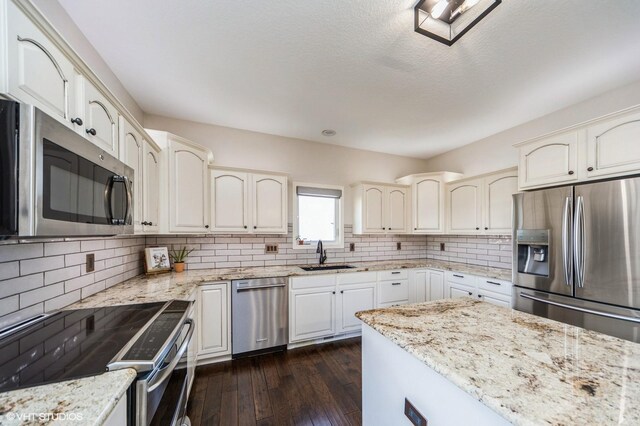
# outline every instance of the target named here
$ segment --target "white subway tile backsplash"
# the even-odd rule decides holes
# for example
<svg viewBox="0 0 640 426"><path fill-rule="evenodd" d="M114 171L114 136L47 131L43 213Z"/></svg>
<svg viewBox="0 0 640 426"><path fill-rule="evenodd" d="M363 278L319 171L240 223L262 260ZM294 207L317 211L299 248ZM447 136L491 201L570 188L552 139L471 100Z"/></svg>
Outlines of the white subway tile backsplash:
<svg viewBox="0 0 640 426"><path fill-rule="evenodd" d="M80 241L71 241L67 242L62 242L44 243L44 256L52 256L73 253L80 251Z"/></svg>
<svg viewBox="0 0 640 426"><path fill-rule="evenodd" d="M489 266L501 268L510 269L512 257L511 238L507 236L467 236L441 235L439 236L427 236L427 257L440 260L465 263L483 266ZM445 242L445 250L440 252L440 244Z"/></svg>
<svg viewBox="0 0 640 426"><path fill-rule="evenodd" d="M79 266L71 266L73 267L64 268L45 272L44 277L44 281L45 285L47 285L71 279L80 276L81 270Z"/></svg>
<svg viewBox="0 0 640 426"><path fill-rule="evenodd" d="M60 255L61 256L45 257L35 259L21 260L20 263L20 271L21 275L26 275L45 271L63 268L65 264L64 256Z"/></svg>
<svg viewBox="0 0 640 426"><path fill-rule="evenodd" d="M6 297L43 286L43 273L29 275L8 280L0 281L0 299Z"/></svg>
<svg viewBox="0 0 640 426"><path fill-rule="evenodd" d="M58 283L21 293L20 294L20 309L24 308L64 294L64 283Z"/></svg>
<svg viewBox="0 0 640 426"><path fill-rule="evenodd" d="M12 278L19 276L19 261L10 262L0 263L0 281Z"/></svg>
<svg viewBox="0 0 640 426"><path fill-rule="evenodd" d="M9 244L0 246L0 262L5 262L26 259L43 257L43 243L36 243L34 244Z"/></svg>

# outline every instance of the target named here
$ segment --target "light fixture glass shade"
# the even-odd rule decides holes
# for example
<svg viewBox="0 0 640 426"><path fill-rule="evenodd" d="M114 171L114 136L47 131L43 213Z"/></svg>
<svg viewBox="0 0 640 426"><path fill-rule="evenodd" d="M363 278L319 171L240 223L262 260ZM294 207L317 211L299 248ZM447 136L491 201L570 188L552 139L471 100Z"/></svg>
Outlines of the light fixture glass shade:
<svg viewBox="0 0 640 426"><path fill-rule="evenodd" d="M488 14L500 4L502 0L449 0L447 3L442 0L420 0L414 9L415 31L428 37L450 46L454 43ZM434 16L438 16L437 20Z"/></svg>

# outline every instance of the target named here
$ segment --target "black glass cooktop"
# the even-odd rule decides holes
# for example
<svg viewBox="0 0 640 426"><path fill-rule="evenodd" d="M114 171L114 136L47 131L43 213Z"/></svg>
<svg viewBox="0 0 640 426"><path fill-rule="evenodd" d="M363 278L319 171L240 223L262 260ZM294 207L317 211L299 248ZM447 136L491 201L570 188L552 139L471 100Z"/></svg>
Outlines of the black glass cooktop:
<svg viewBox="0 0 640 426"><path fill-rule="evenodd" d="M62 311L50 316L20 331L0 340L0 392L98 374L106 371L107 365L113 358L153 316L161 310L165 302ZM148 336L145 340L157 343L147 346L151 350L156 350L166 336L166 332L155 338Z"/></svg>

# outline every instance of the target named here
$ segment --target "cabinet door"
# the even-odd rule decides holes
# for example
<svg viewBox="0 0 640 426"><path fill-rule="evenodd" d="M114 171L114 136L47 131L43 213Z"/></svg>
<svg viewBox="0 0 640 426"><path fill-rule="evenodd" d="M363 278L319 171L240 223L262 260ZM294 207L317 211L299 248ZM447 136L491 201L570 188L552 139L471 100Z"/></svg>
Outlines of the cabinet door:
<svg viewBox="0 0 640 426"><path fill-rule="evenodd" d="M222 355L226 353L230 353L230 336L229 329L230 301L228 287L228 283L207 285L199 287L198 300L198 357L202 354L208 355L213 354Z"/></svg>
<svg viewBox="0 0 640 426"><path fill-rule="evenodd" d="M371 283L366 285L348 286L343 287L340 291L338 322L338 332L346 332L361 330L361 321L355 317L355 313L361 311L375 308L375 291L376 283Z"/></svg>
<svg viewBox="0 0 640 426"><path fill-rule="evenodd" d="M447 285L447 298L469 297L473 297L475 294L475 288L473 287L458 283L448 282Z"/></svg>
<svg viewBox="0 0 640 426"><path fill-rule="evenodd" d="M409 280L408 299L409 303L419 303L424 302L429 299L427 299L427 293L428 271L424 270L414 270L409 272Z"/></svg>
<svg viewBox="0 0 640 426"><path fill-rule="evenodd" d="M211 170L211 181L212 203L211 207L212 213L212 230L224 232L248 232L248 204L249 198L248 194L249 186L247 173L242 172L219 170Z"/></svg>
<svg viewBox="0 0 640 426"><path fill-rule="evenodd" d="M120 117L120 127L121 133L120 138L121 142L120 147L120 159L130 167L134 169L133 187L134 193L134 210L133 214L134 228L134 232L142 232L142 227L141 222L143 221L142 217L143 203L144 198L142 180L143 172L144 150L143 141L141 136L133 127L133 126L122 117Z"/></svg>
<svg viewBox="0 0 640 426"><path fill-rule="evenodd" d="M363 233L384 233L386 228L385 221L385 206L385 188L381 186L363 185L363 204L362 208L363 220Z"/></svg>
<svg viewBox="0 0 640 426"><path fill-rule="evenodd" d="M486 292L478 292L478 299L491 304L508 308L511 308L511 297L503 295L490 293Z"/></svg>
<svg viewBox="0 0 640 426"><path fill-rule="evenodd" d="M157 233L159 229L160 179L160 152L146 141L144 141L143 174L143 203L142 216L144 224L143 229L145 233Z"/></svg>
<svg viewBox="0 0 640 426"><path fill-rule="evenodd" d="M445 298L444 273L440 271L436 271L429 270L427 273L428 280L427 281L427 287L428 293L425 299L429 301L435 300L439 300Z"/></svg>
<svg viewBox="0 0 640 426"><path fill-rule="evenodd" d="M334 287L330 289L316 289L291 291L290 296L290 342L300 341L323 337L332 336L335 334L335 303L336 297Z"/></svg>
<svg viewBox="0 0 640 426"><path fill-rule="evenodd" d="M434 233L443 231L442 211L443 209L442 184L440 180L429 178L424 178L413 184L413 228L414 233Z"/></svg>
<svg viewBox="0 0 640 426"><path fill-rule="evenodd" d="M252 200L253 220L252 227L254 232L259 233L271 233L286 234L288 231L288 225L287 218L288 214L287 199L287 178L284 176L252 174Z"/></svg>
<svg viewBox="0 0 640 426"><path fill-rule="evenodd" d="M502 173L487 177L484 182L483 217L483 230L488 234L510 234L512 230L512 195L518 191L518 180L517 171L514 171Z"/></svg>
<svg viewBox="0 0 640 426"><path fill-rule="evenodd" d="M450 184L448 187L447 207L448 211L448 230L452 233L475 234L479 233L481 222L481 182L473 180L455 184Z"/></svg>
<svg viewBox="0 0 640 426"><path fill-rule="evenodd" d="M578 131L573 131L546 139L521 146L519 150L519 188L526 188L572 182L578 180Z"/></svg>
<svg viewBox="0 0 640 426"><path fill-rule="evenodd" d="M105 96L101 93L89 82L84 80L83 86L84 98L84 118L85 136L93 143L101 148L114 157L118 157L118 124L117 119L118 113L116 108L109 102Z"/></svg>
<svg viewBox="0 0 640 426"><path fill-rule="evenodd" d="M591 126L587 129L587 177L590 178L618 174L637 173L640 169L640 111Z"/></svg>
<svg viewBox="0 0 640 426"><path fill-rule="evenodd" d="M175 140L171 140L169 156L170 160L169 172L170 180L170 232L207 232L209 216L208 211L209 206L208 199L208 153Z"/></svg>
<svg viewBox="0 0 640 426"><path fill-rule="evenodd" d="M78 73L71 62L18 8L12 1L6 1L7 13L6 43L7 51L7 92L21 102L32 104L71 127L75 127L70 120L76 118L76 86Z"/></svg>
<svg viewBox="0 0 640 426"><path fill-rule="evenodd" d="M384 216L386 224L386 231L394 233L404 233L407 229L407 222L408 192L406 188L390 187L386 189L386 201L385 203L386 211Z"/></svg>

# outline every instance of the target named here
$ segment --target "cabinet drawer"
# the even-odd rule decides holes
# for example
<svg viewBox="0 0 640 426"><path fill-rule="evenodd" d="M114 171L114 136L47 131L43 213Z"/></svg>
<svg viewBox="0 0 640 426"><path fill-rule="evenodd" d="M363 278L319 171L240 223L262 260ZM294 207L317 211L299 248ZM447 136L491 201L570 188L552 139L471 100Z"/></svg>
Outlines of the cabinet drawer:
<svg viewBox="0 0 640 426"><path fill-rule="evenodd" d="M479 289L502 294L511 296L511 290L512 286L511 282L489 278L485 278L479 277L477 282Z"/></svg>
<svg viewBox="0 0 640 426"><path fill-rule="evenodd" d="M447 271L445 276L447 282L451 282L463 284L469 286L475 287L476 283L476 277L472 275L463 273Z"/></svg>
<svg viewBox="0 0 640 426"><path fill-rule="evenodd" d="M397 280L395 281L385 281L379 283L379 304L396 303L400 303L402 302L407 303L409 298L409 291L408 280Z"/></svg>
<svg viewBox="0 0 640 426"><path fill-rule="evenodd" d="M337 280L338 284L351 284L370 283L374 283L377 281L376 276L376 272L357 272L355 273L346 273L337 275Z"/></svg>
<svg viewBox="0 0 640 426"><path fill-rule="evenodd" d="M396 270L382 271L378 272L378 279L379 281L402 280L406 280L408 277L408 270L404 269L400 270Z"/></svg>
<svg viewBox="0 0 640 426"><path fill-rule="evenodd" d="M335 286L336 284L336 276L332 274L330 275L322 275L299 277L292 277L290 283L291 289L305 289L322 287Z"/></svg>
<svg viewBox="0 0 640 426"><path fill-rule="evenodd" d="M478 296L479 300L499 306L505 307L510 309L512 305L512 298L508 295L501 294L488 291L479 291Z"/></svg>

